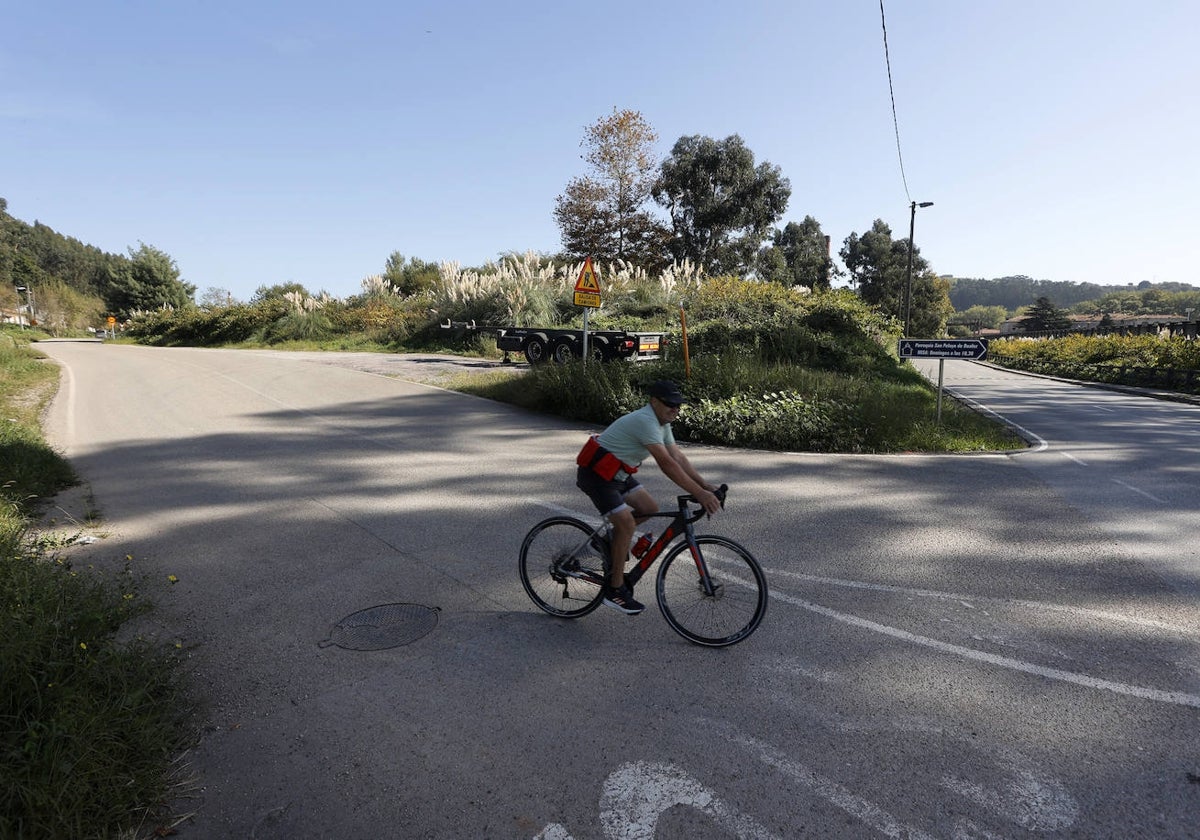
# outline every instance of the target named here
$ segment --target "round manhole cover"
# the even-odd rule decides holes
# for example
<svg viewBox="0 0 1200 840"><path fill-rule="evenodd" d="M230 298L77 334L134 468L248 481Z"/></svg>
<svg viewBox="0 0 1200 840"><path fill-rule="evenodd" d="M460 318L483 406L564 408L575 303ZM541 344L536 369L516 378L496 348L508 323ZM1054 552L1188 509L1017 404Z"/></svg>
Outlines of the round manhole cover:
<svg viewBox="0 0 1200 840"><path fill-rule="evenodd" d="M380 650L409 644L429 633L437 624L438 608L408 603L378 605L355 612L333 625L328 639L322 642L321 646L335 645L349 650Z"/></svg>

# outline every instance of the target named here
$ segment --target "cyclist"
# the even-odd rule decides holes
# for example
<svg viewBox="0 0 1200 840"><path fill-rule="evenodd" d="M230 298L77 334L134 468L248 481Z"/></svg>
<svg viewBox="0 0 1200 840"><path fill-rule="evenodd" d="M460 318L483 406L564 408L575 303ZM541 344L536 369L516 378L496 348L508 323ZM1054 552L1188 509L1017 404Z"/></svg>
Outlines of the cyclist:
<svg viewBox="0 0 1200 840"><path fill-rule="evenodd" d="M633 475L648 456L652 456L664 474L685 491L693 496L710 516L720 510L720 501L714 493L715 487L702 478L676 444L670 424L678 416L684 397L677 384L668 380L659 380L648 388L648 405L617 419L598 436L592 437L578 456L577 486L590 498L600 513L608 518L612 526L611 573L602 603L630 615L636 615L644 610L624 581L624 567L629 558L629 547L637 524L659 510L658 503Z"/></svg>

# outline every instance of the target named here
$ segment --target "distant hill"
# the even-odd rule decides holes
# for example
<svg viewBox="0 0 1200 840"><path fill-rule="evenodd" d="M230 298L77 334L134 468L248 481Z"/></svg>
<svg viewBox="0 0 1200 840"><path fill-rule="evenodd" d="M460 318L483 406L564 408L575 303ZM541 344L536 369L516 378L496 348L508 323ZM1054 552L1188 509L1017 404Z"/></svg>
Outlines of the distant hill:
<svg viewBox="0 0 1200 840"><path fill-rule="evenodd" d="M1116 286L1062 281L1036 280L1026 276L1019 275L990 279L944 277L950 282L949 297L956 311L963 311L973 306L1002 306L1011 312L1018 308L1031 305L1040 297L1045 297L1061 308L1068 308L1084 302L1099 299L1116 292L1140 292L1152 289L1167 292L1200 291L1200 287L1178 282L1153 283L1149 281Z"/></svg>
<svg viewBox="0 0 1200 840"><path fill-rule="evenodd" d="M6 286L29 285L40 287L49 282L58 282L79 293L101 296L111 280L113 273L129 263L126 257L109 253L58 232L48 226L36 221L31 225L7 213L7 201L0 196L0 283Z"/></svg>

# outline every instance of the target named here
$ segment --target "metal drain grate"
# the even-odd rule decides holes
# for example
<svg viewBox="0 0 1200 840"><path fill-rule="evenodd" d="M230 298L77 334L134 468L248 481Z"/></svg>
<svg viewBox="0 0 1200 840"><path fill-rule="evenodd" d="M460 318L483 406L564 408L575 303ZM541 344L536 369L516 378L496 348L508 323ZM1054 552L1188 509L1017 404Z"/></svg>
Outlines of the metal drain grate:
<svg viewBox="0 0 1200 840"><path fill-rule="evenodd" d="M412 643L432 631L437 624L438 608L408 603L397 603L376 606L355 612L333 625L329 638L319 644L323 647L335 645L344 649L364 651L388 649Z"/></svg>

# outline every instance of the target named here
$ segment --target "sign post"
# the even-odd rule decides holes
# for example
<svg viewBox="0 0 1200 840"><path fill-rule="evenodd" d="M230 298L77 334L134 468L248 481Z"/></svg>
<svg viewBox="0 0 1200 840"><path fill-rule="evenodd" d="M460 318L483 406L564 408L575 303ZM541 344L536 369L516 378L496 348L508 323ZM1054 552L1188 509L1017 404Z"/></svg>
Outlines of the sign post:
<svg viewBox="0 0 1200 840"><path fill-rule="evenodd" d="M602 299L598 276L593 266L592 259L588 256L577 280L574 290L574 305L584 307L583 320L583 339L582 348L584 364L586 365L589 357L588 336L588 317L590 308L600 308Z"/></svg>
<svg viewBox="0 0 1200 840"><path fill-rule="evenodd" d="M936 421L940 426L943 388L944 362L946 358L973 360L981 360L986 358L988 345L986 339L920 339L900 338L898 345L898 354L901 359L910 358L938 358L939 364Z"/></svg>

